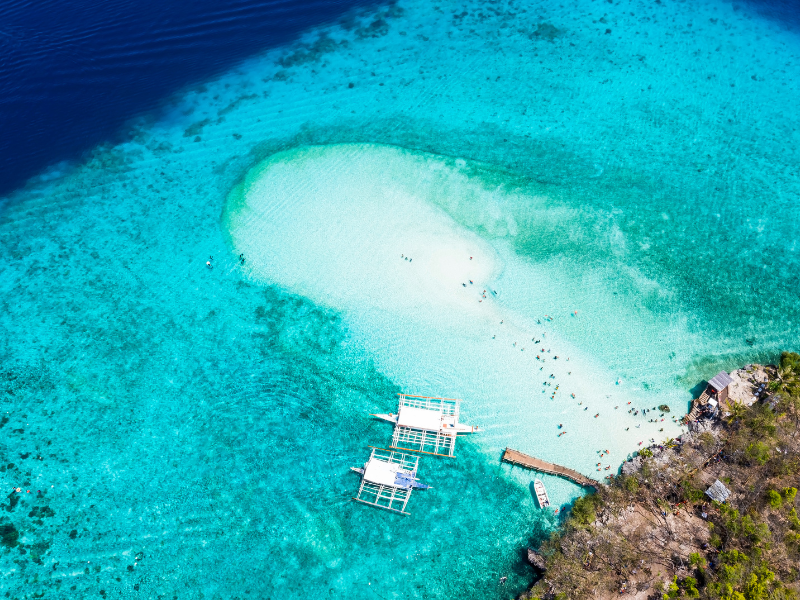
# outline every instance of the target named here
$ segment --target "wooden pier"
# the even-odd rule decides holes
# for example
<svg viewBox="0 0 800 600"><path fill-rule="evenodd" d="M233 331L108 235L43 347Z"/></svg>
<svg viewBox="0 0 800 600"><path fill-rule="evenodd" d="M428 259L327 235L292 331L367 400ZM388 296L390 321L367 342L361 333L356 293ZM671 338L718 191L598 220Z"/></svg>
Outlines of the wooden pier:
<svg viewBox="0 0 800 600"><path fill-rule="evenodd" d="M599 486L599 482L589 478L574 470L558 465L544 461L509 448L506 448L502 460L511 464L546 473L562 477L584 487L590 487L596 490Z"/></svg>

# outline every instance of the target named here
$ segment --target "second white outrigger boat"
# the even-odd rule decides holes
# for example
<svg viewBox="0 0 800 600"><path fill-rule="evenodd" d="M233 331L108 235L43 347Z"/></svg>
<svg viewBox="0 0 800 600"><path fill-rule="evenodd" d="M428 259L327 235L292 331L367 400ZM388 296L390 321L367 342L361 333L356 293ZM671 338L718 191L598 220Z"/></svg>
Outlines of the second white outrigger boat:
<svg viewBox="0 0 800 600"><path fill-rule="evenodd" d="M459 422L460 400L407 395L400 394L398 412L389 414L374 414L373 416L395 424L391 447L453 457L455 440L458 434L476 433L480 429L476 426L466 425Z"/></svg>
<svg viewBox="0 0 800 600"><path fill-rule="evenodd" d="M363 467L350 467L351 470L361 475L362 481L354 500L407 515L406 509L411 493L414 489L430 489L429 485L420 482L417 476L419 457L398 452L388 451L378 448L372 448L370 457Z"/></svg>

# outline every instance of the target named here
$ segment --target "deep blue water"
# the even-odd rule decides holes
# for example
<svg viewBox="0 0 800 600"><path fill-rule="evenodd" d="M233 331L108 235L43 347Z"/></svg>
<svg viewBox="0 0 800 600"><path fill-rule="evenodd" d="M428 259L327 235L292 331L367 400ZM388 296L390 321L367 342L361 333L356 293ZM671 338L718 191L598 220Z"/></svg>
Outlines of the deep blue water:
<svg viewBox="0 0 800 600"><path fill-rule="evenodd" d="M796 29L800 27L800 2L797 0L751 0L742 4L753 10L762 16L766 17L788 28Z"/></svg>
<svg viewBox="0 0 800 600"><path fill-rule="evenodd" d="M36 2L12 0L0 3L0 188L0 195L7 193L46 166L64 160L73 160L101 141L113 141L121 126L131 117L156 108L167 96L187 85L202 80L252 54L288 42L308 28L336 20L355 7L370 5L372 0L319 0L267 1L241 0L153 1L109 0L79 1L45 0Z"/></svg>

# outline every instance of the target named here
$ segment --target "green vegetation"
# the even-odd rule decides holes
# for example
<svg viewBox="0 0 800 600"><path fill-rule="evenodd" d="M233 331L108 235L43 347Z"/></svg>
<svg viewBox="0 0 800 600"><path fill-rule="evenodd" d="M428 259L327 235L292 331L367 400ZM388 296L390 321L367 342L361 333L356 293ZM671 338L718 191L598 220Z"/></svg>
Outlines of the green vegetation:
<svg viewBox="0 0 800 600"><path fill-rule="evenodd" d="M766 495L768 503L773 509L778 509L782 506L783 502L783 498L777 491L773 490L768 490Z"/></svg>
<svg viewBox="0 0 800 600"><path fill-rule="evenodd" d="M690 553L689 557L689 561L691 565L697 568L702 569L706 568L707 564L706 560L704 556L696 552Z"/></svg>
<svg viewBox="0 0 800 600"><path fill-rule="evenodd" d="M769 389L776 392L781 392L790 396L800 396L800 354L793 352L782 352L776 375L768 385Z"/></svg>
<svg viewBox="0 0 800 600"><path fill-rule="evenodd" d="M564 526L539 548L549 565L544 577L522 598L605 598L649 589L647 598L700 598L706 600L800 600L800 519L798 515L797 482L800 475L800 354L783 352L779 367L767 368L774 397L750 407L740 404L729 406L730 417L713 431L696 435L666 456L644 449L639 452L639 467L633 474L617 477L596 493L577 500ZM710 501L704 491L716 478L724 482L732 494L725 504Z"/></svg>
<svg viewBox="0 0 800 600"><path fill-rule="evenodd" d="M576 525L583 526L587 526L596 520L596 508L601 502L597 494L592 494L577 499L573 505L571 513L571 518Z"/></svg>

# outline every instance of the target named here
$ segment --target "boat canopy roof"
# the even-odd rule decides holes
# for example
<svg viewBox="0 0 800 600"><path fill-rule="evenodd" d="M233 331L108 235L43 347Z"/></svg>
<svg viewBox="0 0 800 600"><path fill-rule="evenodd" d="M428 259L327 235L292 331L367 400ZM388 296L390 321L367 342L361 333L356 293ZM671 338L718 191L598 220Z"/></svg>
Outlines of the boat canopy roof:
<svg viewBox="0 0 800 600"><path fill-rule="evenodd" d="M442 412L437 410L431 410L407 406L400 406L399 412L397 425L402 426L431 431L439 431L442 427Z"/></svg>
<svg viewBox="0 0 800 600"><path fill-rule="evenodd" d="M373 457L368 462L365 468L363 478L370 482L393 487L397 485L395 482L397 473L401 468L400 464L386 462Z"/></svg>

